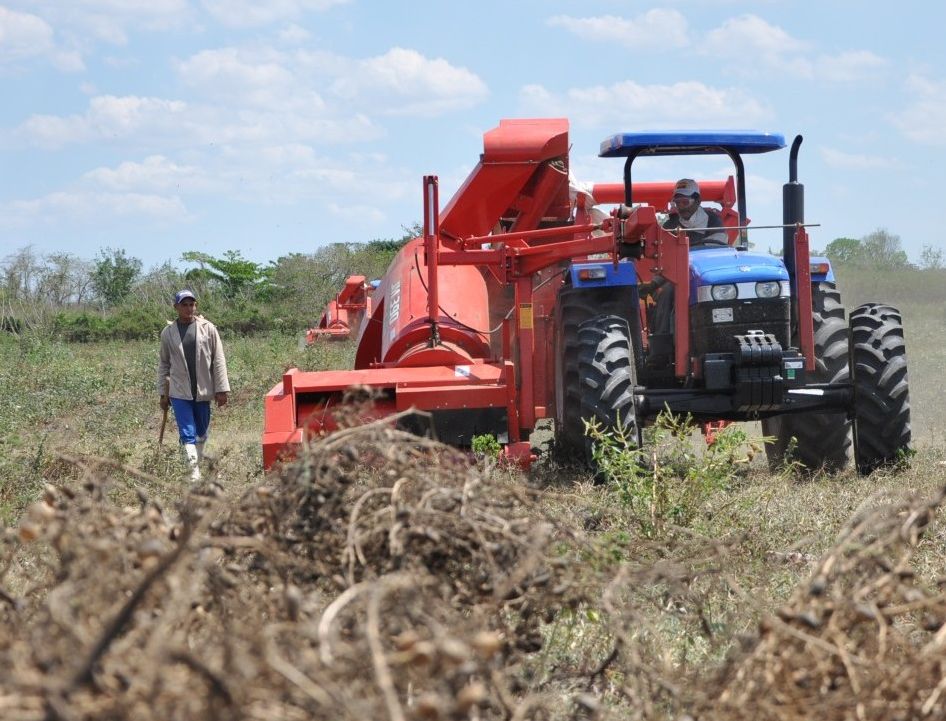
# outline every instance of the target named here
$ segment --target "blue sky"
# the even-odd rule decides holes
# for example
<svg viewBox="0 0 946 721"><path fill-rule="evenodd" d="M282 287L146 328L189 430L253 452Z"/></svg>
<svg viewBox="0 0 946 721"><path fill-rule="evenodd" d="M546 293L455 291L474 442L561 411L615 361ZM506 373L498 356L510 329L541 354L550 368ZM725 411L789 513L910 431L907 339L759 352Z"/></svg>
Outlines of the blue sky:
<svg viewBox="0 0 946 721"><path fill-rule="evenodd" d="M444 204L479 158L483 133L506 117L567 117L571 120L572 171L579 182L619 181L621 162L596 158L599 142L613 132L679 128L754 128L804 136L799 169L816 248L839 236L861 237L881 227L899 236L913 261L925 246L942 246L941 195L946 154L946 52L941 38L946 12L940 4L721 0L537 2L391 2L352 0L0 0L0 258L28 244L40 253L68 252L91 260L103 247L122 248L151 267L193 249L216 255L232 249L262 264L291 252L312 252L324 244L395 237L421 217L421 176L439 174ZM781 187L788 174L788 151L749 158L748 214L756 224L781 223ZM724 160L673 158L640 165L639 179L723 178L730 172ZM761 248L779 246L778 233L758 231L751 238Z"/></svg>

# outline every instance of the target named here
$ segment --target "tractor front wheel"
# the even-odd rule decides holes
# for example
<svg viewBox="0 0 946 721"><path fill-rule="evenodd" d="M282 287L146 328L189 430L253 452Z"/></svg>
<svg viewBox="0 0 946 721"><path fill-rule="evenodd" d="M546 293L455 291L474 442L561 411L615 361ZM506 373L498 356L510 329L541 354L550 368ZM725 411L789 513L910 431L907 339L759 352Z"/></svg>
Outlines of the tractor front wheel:
<svg viewBox="0 0 946 721"><path fill-rule="evenodd" d="M579 327L578 334L579 347L578 360L580 415L585 420L596 420L605 431L618 428L639 447L640 439L634 400L634 392L636 385L636 367L632 341L627 321L620 316L600 315L583 322ZM593 460L593 441L586 436L584 442L586 460L591 464Z"/></svg>
<svg viewBox="0 0 946 721"><path fill-rule="evenodd" d="M880 467L893 465L903 460L908 452L911 438L910 413L906 354L901 316L898 310L890 306L871 303L856 308L850 317L851 339L851 363L855 392L855 457L858 471L865 475Z"/></svg>
<svg viewBox="0 0 946 721"><path fill-rule="evenodd" d="M810 471L823 469L832 473L843 470L848 464L851 451L850 423L844 413L804 413L782 415L762 420L762 428L765 436L773 437L774 441L765 445L770 467L777 469L787 460L794 460ZM816 370L809 378L813 383L848 383L848 331L840 295L833 284L823 282L813 285L812 297Z"/></svg>
<svg viewBox="0 0 946 721"><path fill-rule="evenodd" d="M627 319L627 324L632 330L640 325L637 317L639 302L635 287L627 287L594 289L569 287L560 291L556 311L555 355L556 359L555 390L556 415L555 420L555 454L564 462L576 457L580 458L584 452L584 425L582 420L579 372L579 356L581 349L578 330L584 322L597 316L606 315ZM635 340L633 334L631 339L634 349L641 343L639 331Z"/></svg>

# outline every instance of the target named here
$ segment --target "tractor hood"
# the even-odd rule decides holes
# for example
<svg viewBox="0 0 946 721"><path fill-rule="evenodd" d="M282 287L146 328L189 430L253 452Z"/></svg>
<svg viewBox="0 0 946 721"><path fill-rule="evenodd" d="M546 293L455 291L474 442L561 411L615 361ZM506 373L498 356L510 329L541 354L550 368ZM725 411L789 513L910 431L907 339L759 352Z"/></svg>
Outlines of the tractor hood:
<svg viewBox="0 0 946 721"><path fill-rule="evenodd" d="M781 258L770 255L737 250L728 246L727 248L710 248L691 251L689 258L691 285L696 287L726 283L736 283L752 281L789 280L789 275Z"/></svg>

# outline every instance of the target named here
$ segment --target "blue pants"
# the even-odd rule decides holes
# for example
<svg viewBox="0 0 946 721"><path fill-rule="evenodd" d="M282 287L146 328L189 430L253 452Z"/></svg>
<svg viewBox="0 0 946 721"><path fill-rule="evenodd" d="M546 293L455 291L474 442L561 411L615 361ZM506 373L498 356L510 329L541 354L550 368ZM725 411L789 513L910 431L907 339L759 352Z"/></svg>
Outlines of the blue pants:
<svg viewBox="0 0 946 721"><path fill-rule="evenodd" d="M206 441L209 428L211 414L210 401L201 402L175 398L170 398L170 402L173 409L176 422L178 426L181 444L194 444Z"/></svg>

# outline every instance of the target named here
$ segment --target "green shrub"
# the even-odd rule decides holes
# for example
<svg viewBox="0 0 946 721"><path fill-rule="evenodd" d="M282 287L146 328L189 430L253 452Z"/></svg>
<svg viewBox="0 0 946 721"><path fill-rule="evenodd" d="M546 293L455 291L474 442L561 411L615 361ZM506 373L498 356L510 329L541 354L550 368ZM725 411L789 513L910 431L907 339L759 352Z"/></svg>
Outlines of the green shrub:
<svg viewBox="0 0 946 721"><path fill-rule="evenodd" d="M95 311L85 310L62 311L56 314L53 320L53 334L64 341L82 343L113 340L141 340L155 338L165 324L165 314L158 309L132 305L128 305L105 315Z"/></svg>
<svg viewBox="0 0 946 721"><path fill-rule="evenodd" d="M55 335L68 342L91 342L106 339L108 335L108 323L100 314L88 311L61 311L53 317L53 331Z"/></svg>
<svg viewBox="0 0 946 721"><path fill-rule="evenodd" d="M742 425L736 424L726 427L716 435L715 442L699 451L692 438L696 427L691 418L662 413L651 427L645 429L643 448L638 448L636 434L632 435L621 429L604 429L595 421L586 421L586 433L593 442L593 460L602 479L615 488L622 503L647 537L661 536L669 525L689 526L711 494L727 488L744 472L752 458L762 447L762 440L748 437Z"/></svg>
<svg viewBox="0 0 946 721"><path fill-rule="evenodd" d="M109 334L107 338L117 340L137 340L156 339L165 325L165 316L159 308L140 305L128 305L119 308L108 319Z"/></svg>
<svg viewBox="0 0 946 721"><path fill-rule="evenodd" d="M471 449L475 456L479 458L491 458L498 459L502 451L502 447L495 436L491 434L474 435L471 442Z"/></svg>

